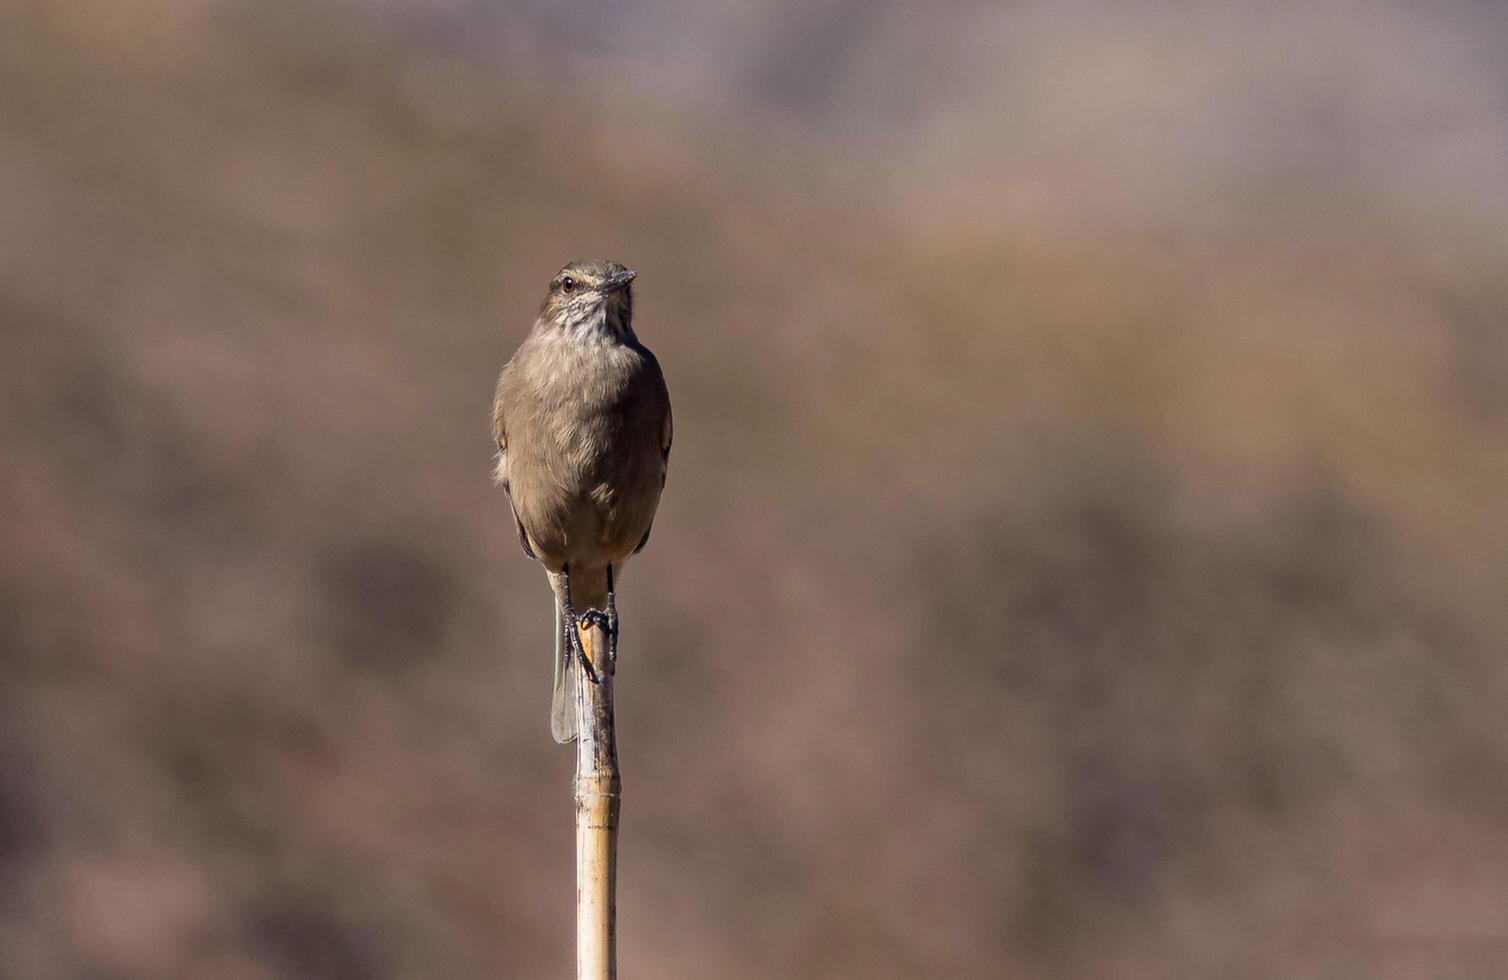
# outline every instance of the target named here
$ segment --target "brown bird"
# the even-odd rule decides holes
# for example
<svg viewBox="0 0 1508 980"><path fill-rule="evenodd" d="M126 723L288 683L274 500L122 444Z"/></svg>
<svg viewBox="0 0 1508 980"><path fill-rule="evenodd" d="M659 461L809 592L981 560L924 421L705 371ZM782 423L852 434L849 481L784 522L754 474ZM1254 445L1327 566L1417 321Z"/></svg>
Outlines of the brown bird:
<svg viewBox="0 0 1508 980"><path fill-rule="evenodd" d="M578 259L556 273L530 333L501 371L494 396L493 427L498 452L496 478L509 498L523 551L544 564L556 602L556 651L551 723L553 737L564 744L578 735L576 692L580 670L596 680L581 644L576 625L600 626L609 638L608 668L615 664L618 627L613 584L622 564L646 545L664 483L673 435L668 389L656 358L633 332L631 283L637 274L617 262Z"/></svg>

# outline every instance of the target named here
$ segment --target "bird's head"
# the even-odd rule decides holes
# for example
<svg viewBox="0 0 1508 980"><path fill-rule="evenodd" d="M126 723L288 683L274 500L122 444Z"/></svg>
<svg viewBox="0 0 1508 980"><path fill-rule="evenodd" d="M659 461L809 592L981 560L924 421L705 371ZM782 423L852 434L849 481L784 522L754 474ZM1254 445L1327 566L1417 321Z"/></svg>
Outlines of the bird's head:
<svg viewBox="0 0 1508 980"><path fill-rule="evenodd" d="M593 336L623 340L631 339L632 296L630 285L637 273L619 263L606 260L593 259L572 261L565 266L552 278L540 315L541 323L579 335L586 339Z"/></svg>

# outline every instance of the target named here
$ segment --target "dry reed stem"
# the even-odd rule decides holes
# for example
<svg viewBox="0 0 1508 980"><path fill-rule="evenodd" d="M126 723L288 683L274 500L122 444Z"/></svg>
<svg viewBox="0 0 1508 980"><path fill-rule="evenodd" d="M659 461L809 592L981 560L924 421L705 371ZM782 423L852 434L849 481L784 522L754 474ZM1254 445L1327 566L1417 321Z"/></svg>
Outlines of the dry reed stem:
<svg viewBox="0 0 1508 980"><path fill-rule="evenodd" d="M577 879L577 980L612 980L616 974L616 857L621 787L615 743L613 704L613 679L607 661L608 639L600 628L581 629L583 647L599 680L595 683L583 676L577 686L580 732L577 744L577 767L575 780Z"/></svg>

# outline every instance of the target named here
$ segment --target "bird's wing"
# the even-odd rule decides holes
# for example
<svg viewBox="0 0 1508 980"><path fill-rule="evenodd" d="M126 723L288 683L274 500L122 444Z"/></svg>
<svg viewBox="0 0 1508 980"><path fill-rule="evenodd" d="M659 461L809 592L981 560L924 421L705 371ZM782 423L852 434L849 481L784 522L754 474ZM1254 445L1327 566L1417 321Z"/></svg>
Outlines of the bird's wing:
<svg viewBox="0 0 1508 980"><path fill-rule="evenodd" d="M502 488L508 500L515 523L521 546L527 557L537 560L537 556L530 543L518 515L517 508L513 501L508 475L507 439L503 392L503 378L500 378L493 411L493 431L497 452L497 460L495 468L495 480Z"/></svg>
<svg viewBox="0 0 1508 980"><path fill-rule="evenodd" d="M673 440L673 421L671 407L667 398L665 414L662 432L662 443L661 448L663 461L668 471L668 462ZM662 474L662 488L664 480L664 474Z"/></svg>
<svg viewBox="0 0 1508 980"><path fill-rule="evenodd" d="M662 479L662 491L668 474L668 461L673 440L673 423L672 412L667 394L665 398L665 413L662 425L661 433ZM652 531L653 519L635 548L633 554L638 554L646 546Z"/></svg>

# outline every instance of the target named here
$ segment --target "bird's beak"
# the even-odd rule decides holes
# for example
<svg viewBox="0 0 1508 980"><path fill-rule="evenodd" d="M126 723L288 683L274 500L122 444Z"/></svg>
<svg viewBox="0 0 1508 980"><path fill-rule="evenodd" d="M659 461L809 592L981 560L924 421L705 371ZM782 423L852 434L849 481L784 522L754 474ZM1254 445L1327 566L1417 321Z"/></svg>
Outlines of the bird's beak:
<svg viewBox="0 0 1508 980"><path fill-rule="evenodd" d="M618 290L626 287L636 278L637 273L631 270L623 270L607 279L605 284L609 290Z"/></svg>

